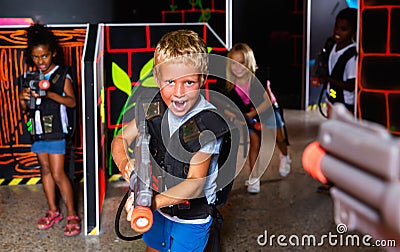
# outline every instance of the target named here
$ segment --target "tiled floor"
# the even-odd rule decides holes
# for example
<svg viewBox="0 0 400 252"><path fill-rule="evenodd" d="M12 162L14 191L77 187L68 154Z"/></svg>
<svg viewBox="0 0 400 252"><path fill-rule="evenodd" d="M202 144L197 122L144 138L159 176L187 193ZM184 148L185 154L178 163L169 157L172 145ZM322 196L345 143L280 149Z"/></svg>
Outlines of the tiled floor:
<svg viewBox="0 0 400 252"><path fill-rule="evenodd" d="M287 178L280 178L278 171L278 152L275 151L266 171L262 176L260 193L256 195L251 195L246 192L244 182L248 176L248 171L245 167L236 179L229 201L221 210L225 220L223 225L221 237L222 241L222 251L366 251L367 248L336 246L329 245L327 241L321 246L279 246L276 238L272 239L273 235L277 236L282 235L291 236L314 235L318 237L331 233L336 235L336 226L333 219L333 202L329 195L316 193L316 188L321 184L311 178L302 168L301 159L304 148L316 138L319 124L325 120L318 111L284 110L290 139L290 152L292 160L292 171ZM109 182L107 193L101 218L100 235L96 236L86 236L82 234L76 237L68 238L63 236L63 227L65 223L65 219L49 230L41 231L36 228L37 219L46 211L47 205L41 185L0 186L0 251L145 251L143 240L125 241L117 237L114 224L117 208L127 189L127 184L123 182ZM120 232L126 236L133 236L123 213L120 223ZM79 215L83 217L82 190L82 185L75 185L78 198ZM375 249L371 249L367 251L381 251Z"/></svg>

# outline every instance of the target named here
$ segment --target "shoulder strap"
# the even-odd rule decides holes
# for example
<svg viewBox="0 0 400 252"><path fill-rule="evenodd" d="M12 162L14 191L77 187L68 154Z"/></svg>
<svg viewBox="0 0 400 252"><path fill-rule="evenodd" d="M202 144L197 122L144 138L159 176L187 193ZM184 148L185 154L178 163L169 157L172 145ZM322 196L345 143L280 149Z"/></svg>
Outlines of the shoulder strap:
<svg viewBox="0 0 400 252"><path fill-rule="evenodd" d="M181 143L185 149L192 151L198 151L201 147L203 145L213 140L222 136L230 130L227 124L224 119L213 110L205 110L200 112L194 116L181 126L178 132ZM208 134L204 131L210 131L214 134Z"/></svg>
<svg viewBox="0 0 400 252"><path fill-rule="evenodd" d="M59 81L63 81L65 78L67 74L70 70L70 67L68 66L59 66L59 68L51 75L50 80L51 84L54 85ZM63 88L63 85L62 86Z"/></svg>
<svg viewBox="0 0 400 252"><path fill-rule="evenodd" d="M166 110L166 106L161 97L159 90L156 88L142 88L136 100L135 111L135 117L137 126L139 127L139 122L144 119L146 122L147 129L151 137L150 139L151 143L150 146L150 150L155 159L159 162L164 159L165 153L166 152L165 147L164 140L162 137L162 128L161 123L162 123L164 114Z"/></svg>

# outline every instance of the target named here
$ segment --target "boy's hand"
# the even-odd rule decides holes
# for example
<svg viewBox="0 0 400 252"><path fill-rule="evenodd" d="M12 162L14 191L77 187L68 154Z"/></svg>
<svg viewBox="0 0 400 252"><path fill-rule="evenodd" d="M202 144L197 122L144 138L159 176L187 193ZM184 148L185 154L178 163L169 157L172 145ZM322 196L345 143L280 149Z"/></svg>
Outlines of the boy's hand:
<svg viewBox="0 0 400 252"><path fill-rule="evenodd" d="M130 183L130 178L131 174L134 169L135 165L135 159L130 159L126 164L121 170L121 173L124 179L129 183Z"/></svg>
<svg viewBox="0 0 400 252"><path fill-rule="evenodd" d="M132 214L134 209L134 192L131 192L130 195L127 200L124 207L125 211L127 214L127 221L129 221L130 222L132 218Z"/></svg>

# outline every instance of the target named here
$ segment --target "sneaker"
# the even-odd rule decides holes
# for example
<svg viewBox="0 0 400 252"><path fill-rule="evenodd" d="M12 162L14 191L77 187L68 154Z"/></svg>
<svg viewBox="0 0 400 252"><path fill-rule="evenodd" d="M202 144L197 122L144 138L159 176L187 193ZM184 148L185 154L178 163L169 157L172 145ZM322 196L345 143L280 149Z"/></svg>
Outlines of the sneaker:
<svg viewBox="0 0 400 252"><path fill-rule="evenodd" d="M291 168L291 161L289 156L287 154L286 156L281 154L280 155L280 161L279 172L282 177L286 177L290 172Z"/></svg>
<svg viewBox="0 0 400 252"><path fill-rule="evenodd" d="M246 181L245 185L247 186L247 190L249 193L256 194L260 192L260 179L256 178L250 178L250 179Z"/></svg>

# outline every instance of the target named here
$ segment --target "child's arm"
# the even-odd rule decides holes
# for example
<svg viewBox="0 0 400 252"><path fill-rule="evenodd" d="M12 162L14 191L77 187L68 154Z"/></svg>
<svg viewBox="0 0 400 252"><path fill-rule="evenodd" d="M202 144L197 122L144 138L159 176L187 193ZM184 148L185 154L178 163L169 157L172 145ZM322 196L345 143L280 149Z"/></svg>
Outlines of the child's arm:
<svg viewBox="0 0 400 252"><path fill-rule="evenodd" d="M26 110L27 109L27 105L26 102L30 100L30 89L29 87L27 88L22 88L20 92L19 97L20 103L22 110Z"/></svg>
<svg viewBox="0 0 400 252"><path fill-rule="evenodd" d="M153 197L153 204L152 208L156 209L177 204L189 199L195 198L203 192L203 188L209 168L212 155L205 153L201 152L197 152L192 158L191 160L187 178L180 183L164 192Z"/></svg>
<svg viewBox="0 0 400 252"><path fill-rule="evenodd" d="M113 140L111 144L111 150L114 161L124 178L129 184L130 180L130 175L134 168L134 159L129 159L128 149L135 139L138 134L138 130L137 128L135 119L133 119Z"/></svg>
<svg viewBox="0 0 400 252"><path fill-rule="evenodd" d="M76 101L74 92L71 80L69 78L65 78L64 89L64 93L65 95L63 96L53 92L49 91L46 92L46 97L55 101L68 107L73 108L76 106Z"/></svg>
<svg viewBox="0 0 400 252"><path fill-rule="evenodd" d="M256 109L251 111L246 114L246 116L252 118L256 116L261 113L267 109L271 106L273 105L271 103L272 99L272 95L271 90L269 85L267 83L267 88L266 86L265 91L263 94L263 100L256 108Z"/></svg>

